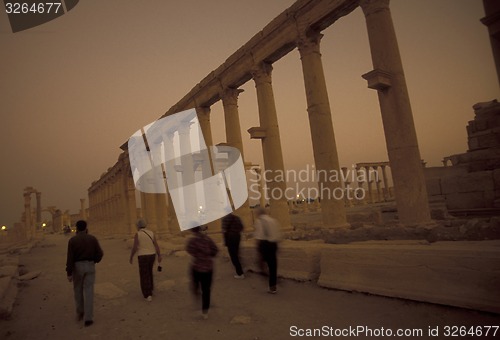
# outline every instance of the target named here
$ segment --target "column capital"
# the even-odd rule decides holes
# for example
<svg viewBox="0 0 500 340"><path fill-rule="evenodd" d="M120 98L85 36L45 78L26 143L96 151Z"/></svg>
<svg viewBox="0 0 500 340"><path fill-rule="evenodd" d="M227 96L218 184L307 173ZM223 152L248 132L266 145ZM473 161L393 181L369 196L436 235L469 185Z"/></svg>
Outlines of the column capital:
<svg viewBox="0 0 500 340"><path fill-rule="evenodd" d="M253 139L262 139L266 138L266 129L262 127L252 127L247 130L250 135L250 138Z"/></svg>
<svg viewBox="0 0 500 340"><path fill-rule="evenodd" d="M310 55L308 54L315 53L320 54L320 42L323 36L324 35L318 32L316 32L311 35L309 35L301 34L297 40L297 45L299 52L301 56Z"/></svg>
<svg viewBox="0 0 500 340"><path fill-rule="evenodd" d="M377 12L390 9L389 8L389 4L390 0L361 0L360 2L360 6L362 9L365 16L368 16Z"/></svg>
<svg viewBox="0 0 500 340"><path fill-rule="evenodd" d="M273 68L272 65L264 62L263 62L254 66L251 70L251 74L256 84L256 85L264 83L271 83L271 76Z"/></svg>
<svg viewBox="0 0 500 340"><path fill-rule="evenodd" d="M233 105L237 105L237 100L240 93L244 92L244 90L242 89L238 89L226 87L221 90L220 96L222 97L223 105L226 104Z"/></svg>
<svg viewBox="0 0 500 340"><path fill-rule="evenodd" d="M210 106L197 106L196 109L195 108L197 114L201 116L210 116L211 110Z"/></svg>
<svg viewBox="0 0 500 340"><path fill-rule="evenodd" d="M178 130L179 134L181 135L185 134L189 134L192 122L188 121L184 121L179 125Z"/></svg>

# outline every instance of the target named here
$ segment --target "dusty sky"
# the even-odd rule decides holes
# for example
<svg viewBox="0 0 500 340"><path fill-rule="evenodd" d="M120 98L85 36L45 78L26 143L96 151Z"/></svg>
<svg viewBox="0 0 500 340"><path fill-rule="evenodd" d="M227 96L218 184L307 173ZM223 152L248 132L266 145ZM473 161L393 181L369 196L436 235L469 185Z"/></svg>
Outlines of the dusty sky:
<svg viewBox="0 0 500 340"><path fill-rule="evenodd" d="M0 136L1 177L0 224L10 225L20 220L23 209L23 188L30 185L42 192L42 207L51 205L77 213L91 183L116 162L122 144L138 129L158 118L203 78L274 18L292 4L292 0L199 1L129 0L83 0L66 15L40 26L12 34L4 11L0 12L0 112L2 132ZM444 156L467 151L465 126L473 117L472 104L497 98L499 90L486 28L478 20L485 16L481 0L391 0L391 9L404 65L422 158L431 166L439 166ZM361 10L357 10L325 30L321 46L340 163L348 167L357 162L386 161L387 155L376 92L367 88L361 75L372 69L365 23ZM314 164L312 153L299 53L295 50L274 65L273 82L286 168L299 170ZM260 141L248 139L247 129L259 125L254 83L249 81L243 88L239 103L246 161L262 164ZM212 127L215 143L225 142L222 104L212 106Z"/></svg>

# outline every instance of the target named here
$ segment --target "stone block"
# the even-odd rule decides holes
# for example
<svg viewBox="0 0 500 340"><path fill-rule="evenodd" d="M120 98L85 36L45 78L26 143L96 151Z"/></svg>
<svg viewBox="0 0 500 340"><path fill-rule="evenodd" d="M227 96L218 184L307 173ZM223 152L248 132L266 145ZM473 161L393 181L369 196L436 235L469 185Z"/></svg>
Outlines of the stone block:
<svg viewBox="0 0 500 340"><path fill-rule="evenodd" d="M347 222L350 223L354 223L363 222L373 224L381 224L382 222L382 213L380 209L370 209L372 210L368 210L360 212L348 212L347 215Z"/></svg>
<svg viewBox="0 0 500 340"><path fill-rule="evenodd" d="M448 210L463 209L467 209L484 208L486 204L485 201L483 192L472 192L470 193L454 193L446 195L446 202Z"/></svg>
<svg viewBox="0 0 500 340"><path fill-rule="evenodd" d="M166 241L160 241L162 240L158 241L158 246L159 244L161 254L167 256L173 254L178 251L184 250L185 248L185 244L177 244Z"/></svg>
<svg viewBox="0 0 500 340"><path fill-rule="evenodd" d="M323 244L315 242L303 241L284 241L279 244L278 257L278 276L299 281L316 281L320 273L320 255ZM258 257L255 239L242 244L240 248L240 256L244 269L258 272L262 271L258 263Z"/></svg>
<svg viewBox="0 0 500 340"><path fill-rule="evenodd" d="M492 130L488 130L486 131L482 131L469 136L468 140L469 150L471 151L477 149L484 149L488 148L497 147L500 143L500 132Z"/></svg>
<svg viewBox="0 0 500 340"><path fill-rule="evenodd" d="M427 178L426 181L427 192L429 196L433 196L440 195L442 194L441 187L441 182L440 178Z"/></svg>
<svg viewBox="0 0 500 340"><path fill-rule="evenodd" d="M493 176L492 171L479 171L481 172L468 173L463 175L449 176L443 177L441 181L442 194L457 193L480 192L493 189Z"/></svg>
<svg viewBox="0 0 500 340"><path fill-rule="evenodd" d="M323 287L346 290L454 306L496 313L500 313L500 297L497 293L500 281L500 241L482 241L478 242L438 242L431 245L330 245L321 251L321 273L318 284Z"/></svg>

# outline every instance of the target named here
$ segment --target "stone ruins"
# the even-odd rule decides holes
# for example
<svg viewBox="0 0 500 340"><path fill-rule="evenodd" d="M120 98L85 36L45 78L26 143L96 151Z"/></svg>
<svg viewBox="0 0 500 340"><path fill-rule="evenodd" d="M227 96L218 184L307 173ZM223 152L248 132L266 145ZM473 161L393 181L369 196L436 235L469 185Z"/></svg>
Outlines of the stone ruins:
<svg viewBox="0 0 500 340"><path fill-rule="evenodd" d="M356 164L356 174L374 171L378 176L364 180L329 181L320 177L318 185L333 191L338 189L365 188L366 196L347 201L327 197L320 200L290 199L269 197L269 214L279 220L287 238L281 245L279 273L281 277L315 282L324 287L377 294L500 313L500 298L496 292L500 284L500 275L492 269L500 266L498 240L500 236L500 104L495 100L474 105L475 119L467 124L469 149L465 153L444 157L442 167L426 167L420 155L405 77L389 7L389 0L299 0L274 19L173 105L162 117L195 107L206 143L213 146L210 122L211 106L220 100L223 104L227 145L238 148L244 157L238 102L242 85L249 81L254 81L257 95L259 126L248 128L248 137L261 140L264 165L256 165L245 159L247 174L260 174L264 169L270 174L267 189L286 191L286 182L272 175L285 172L272 80L272 65L294 49L298 48L302 65L315 166L318 171L335 171L346 174L348 170L339 164L328 96L320 51L322 31L360 6L365 16L373 67L363 75L369 89L377 91L387 148L388 161ZM85 209L85 199L81 199L81 212L74 217L87 219L94 233L129 239L135 232L135 222L140 217L146 219L150 228L158 234L166 254L181 250L185 235L180 231L170 195L139 193L135 190L125 141L117 162L103 173L88 189L88 209ZM486 17L481 20L489 29L493 52L500 80L500 4L493 0L484 0ZM28 240L34 237L41 218L40 192L28 187L24 192L25 202L24 229ZM244 222L248 240L243 243L243 258L249 270L260 270L253 267L255 251L251 236L253 221L252 209L248 202L236 211ZM54 231L59 231L66 219L54 210ZM209 232L220 241L220 222L209 224ZM36 218L31 215L30 197L33 192L37 198Z"/></svg>

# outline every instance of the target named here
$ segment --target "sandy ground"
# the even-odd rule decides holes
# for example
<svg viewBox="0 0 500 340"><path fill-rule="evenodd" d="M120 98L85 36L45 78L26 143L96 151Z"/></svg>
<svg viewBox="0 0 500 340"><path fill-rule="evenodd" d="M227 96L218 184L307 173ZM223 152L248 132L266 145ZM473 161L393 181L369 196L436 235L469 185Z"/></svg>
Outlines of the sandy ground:
<svg viewBox="0 0 500 340"><path fill-rule="evenodd" d="M266 293L266 277L248 272L245 280L236 280L229 260L221 256L217 257L212 292L212 303L208 321L201 318L201 302L195 300L189 293L187 271L190 258L170 256L164 259L162 273L155 273L156 291L152 302L145 301L140 292L137 263L128 264L129 251L124 240L99 238L105 257L97 266L96 293L94 304L94 324L88 328L75 320L72 286L66 279L64 268L68 236L62 235L46 235L45 239L29 253L21 256L20 261L27 271L42 270L41 276L23 284L20 288L11 318L0 322L0 339L7 339L193 339L283 339L296 338L301 330L323 327L324 335L332 334L329 327L339 330L364 326L365 332L350 333L350 338L373 339L389 338L385 336L366 336L369 329L379 335L393 331L393 338L406 338L395 334L398 329L421 329L423 334L412 338L427 339L445 338L446 326L500 326L500 316L461 309L368 295L323 289L312 283L303 283L280 279L277 294L273 295ZM439 337L428 336L429 328L437 330ZM495 338L500 337L499 329Z"/></svg>

